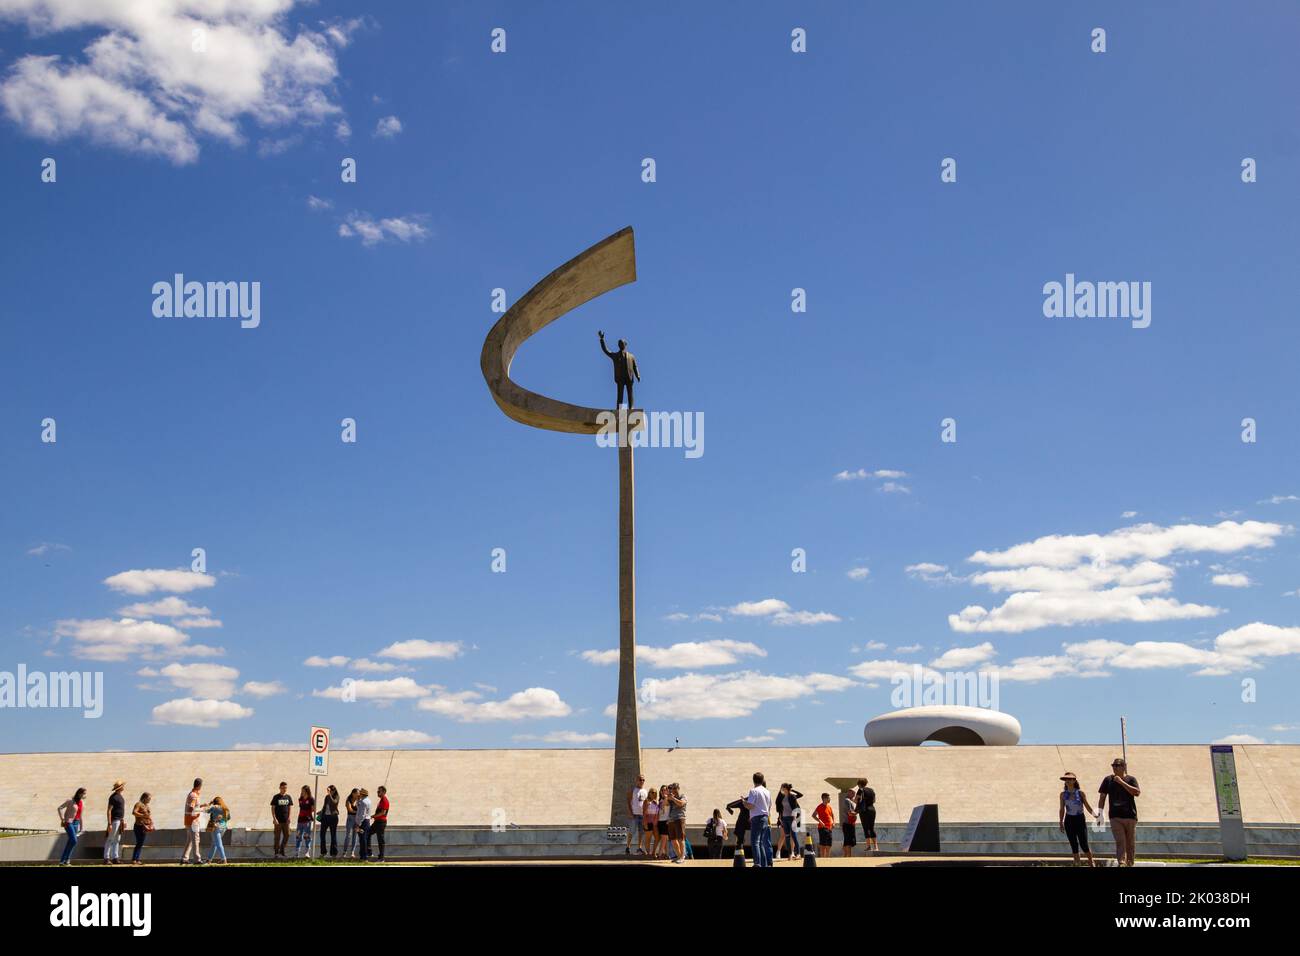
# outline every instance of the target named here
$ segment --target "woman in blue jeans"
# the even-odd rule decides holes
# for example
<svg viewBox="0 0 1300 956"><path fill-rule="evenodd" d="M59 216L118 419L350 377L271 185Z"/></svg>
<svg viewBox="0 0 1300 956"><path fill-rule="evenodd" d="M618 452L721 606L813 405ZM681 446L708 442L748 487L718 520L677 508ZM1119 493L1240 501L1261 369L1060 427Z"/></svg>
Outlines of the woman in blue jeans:
<svg viewBox="0 0 1300 956"><path fill-rule="evenodd" d="M226 863L227 859L224 849L223 837L228 828L230 817L229 809L220 796L215 796L207 811L210 817L208 828L213 837L213 846L209 859L209 863L214 862L219 856L222 863Z"/></svg>
<svg viewBox="0 0 1300 956"><path fill-rule="evenodd" d="M60 865L69 865L72 854L77 844L82 825L83 800L87 791L85 787L77 789L73 796L62 804L58 809L61 824L67 836L67 841L62 852L60 860Z"/></svg>

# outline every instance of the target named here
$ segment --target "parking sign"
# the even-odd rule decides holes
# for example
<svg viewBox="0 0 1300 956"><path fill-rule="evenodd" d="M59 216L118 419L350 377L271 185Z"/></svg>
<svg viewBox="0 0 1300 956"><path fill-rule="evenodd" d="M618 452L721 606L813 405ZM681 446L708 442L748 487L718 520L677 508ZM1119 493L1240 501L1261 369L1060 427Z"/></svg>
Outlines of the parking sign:
<svg viewBox="0 0 1300 956"><path fill-rule="evenodd" d="M309 773L316 775L328 775L328 769L330 734L330 730L324 727L312 726L309 741Z"/></svg>

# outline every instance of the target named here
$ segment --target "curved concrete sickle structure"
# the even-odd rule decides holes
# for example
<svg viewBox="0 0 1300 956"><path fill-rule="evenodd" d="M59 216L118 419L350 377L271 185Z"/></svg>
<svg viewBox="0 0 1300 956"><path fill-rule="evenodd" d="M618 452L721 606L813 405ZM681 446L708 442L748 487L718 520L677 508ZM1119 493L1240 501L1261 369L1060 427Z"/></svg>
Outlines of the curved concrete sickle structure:
<svg viewBox="0 0 1300 956"><path fill-rule="evenodd" d="M599 242L556 269L536 284L505 313L488 334L481 353L481 369L494 400L508 417L527 425L562 432L595 434L601 429L597 417L603 410L574 405L549 398L524 388L511 380L509 374L514 355L526 339L568 312L590 300L636 279L634 234L629 226Z"/></svg>
<svg viewBox="0 0 1300 956"><path fill-rule="evenodd" d="M569 404L535 393L515 383L509 374L514 355L526 339L579 305L636 279L634 234L630 225L587 249L539 281L503 315L487 335L481 354L481 369L494 400L507 416L526 425L555 431L595 435L603 428L599 418L603 410ZM635 582L633 449L629 441L618 442L619 480L619 675L610 824L628 823L626 788L641 772L635 672ZM644 416L633 416L629 408L627 425L632 431L644 426Z"/></svg>
<svg viewBox="0 0 1300 956"><path fill-rule="evenodd" d="M1010 746L1019 743L1021 732L1020 723L1011 715L978 707L941 705L907 708L879 716L866 723L864 734L868 746L917 746L930 740L957 746L987 745Z"/></svg>

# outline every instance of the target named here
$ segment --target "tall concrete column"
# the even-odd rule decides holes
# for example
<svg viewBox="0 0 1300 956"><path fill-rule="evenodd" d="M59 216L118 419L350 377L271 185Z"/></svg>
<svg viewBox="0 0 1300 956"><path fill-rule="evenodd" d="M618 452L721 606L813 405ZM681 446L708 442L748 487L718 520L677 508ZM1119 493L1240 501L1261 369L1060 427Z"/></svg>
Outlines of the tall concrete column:
<svg viewBox="0 0 1300 956"><path fill-rule="evenodd" d="M608 410L572 405L523 388L510 378L509 371L518 348L532 335L580 305L611 290L636 280L634 235L630 226L600 241L547 275L511 306L486 336L479 363L487 386L498 407L511 419L532 427L591 436L606 434ZM625 439L619 442L619 641L620 659L611 814L611 824L626 824L625 792L640 770L635 668L634 498L632 448Z"/></svg>
<svg viewBox="0 0 1300 956"><path fill-rule="evenodd" d="M635 538L633 449L629 439L619 444L619 676L613 773L613 786L610 821L611 825L625 825L628 819L626 791L641 770L635 663Z"/></svg>

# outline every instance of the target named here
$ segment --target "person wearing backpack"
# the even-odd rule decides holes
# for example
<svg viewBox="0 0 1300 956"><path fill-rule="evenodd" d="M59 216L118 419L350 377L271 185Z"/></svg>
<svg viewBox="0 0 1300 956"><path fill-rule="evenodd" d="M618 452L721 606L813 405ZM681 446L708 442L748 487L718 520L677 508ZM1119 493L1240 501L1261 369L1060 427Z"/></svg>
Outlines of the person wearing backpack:
<svg viewBox="0 0 1300 956"><path fill-rule="evenodd" d="M224 835L227 831L230 818L230 812L228 807L220 796L215 796L208 806L207 812L209 819L207 826L208 831L212 834L213 844L208 863L214 863L219 856L222 864L227 862L223 840Z"/></svg>
<svg viewBox="0 0 1300 956"><path fill-rule="evenodd" d="M858 778L857 799L855 809L862 826L867 852L879 852L875 830L876 812L875 804L876 796L874 789L869 788L867 778Z"/></svg>

